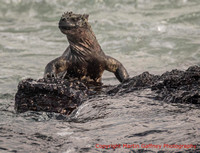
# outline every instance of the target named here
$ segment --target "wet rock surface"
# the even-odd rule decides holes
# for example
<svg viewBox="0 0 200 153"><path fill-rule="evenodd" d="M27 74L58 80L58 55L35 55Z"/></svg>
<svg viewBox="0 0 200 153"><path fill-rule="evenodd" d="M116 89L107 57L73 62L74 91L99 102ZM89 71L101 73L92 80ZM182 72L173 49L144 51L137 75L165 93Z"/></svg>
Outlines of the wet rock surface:
<svg viewBox="0 0 200 153"><path fill-rule="evenodd" d="M18 91L15 96L15 109L19 112L24 112L29 110L40 111L56 112L58 113L67 114L71 113L71 111L78 107L86 97L89 91L85 85L81 82L76 80L72 81L63 80L59 79L40 79L36 81L37 80L29 79L25 79L20 82L18 86Z"/></svg>
<svg viewBox="0 0 200 153"><path fill-rule="evenodd" d="M198 66L191 66L185 71L181 71L176 69L171 71L172 72L166 72L159 76L160 75L154 75L147 72L145 72L128 80L109 91L108 90L108 94L115 95L117 94L122 95L138 90L142 90L147 88L151 89L153 95L154 94L155 94L154 99L158 100L162 100L166 102L183 103L185 103L200 104L200 67Z"/></svg>
<svg viewBox="0 0 200 153"><path fill-rule="evenodd" d="M86 84L77 80L48 79L38 79L40 80L26 79L21 81L18 86L18 91L15 97L15 109L19 112L24 112L29 110L40 111L55 112L65 114L69 114L75 109L82 104L85 100L90 99L95 101L96 96L100 94L107 96L116 96L119 98L133 93L133 94L141 90L150 89L151 93L150 99L160 100L165 102L182 103L190 103L198 105L200 104L200 66L191 66L186 71L174 70L165 73L161 75L155 75L145 72L140 75L131 78L125 81L117 86L111 86L103 87L86 85Z"/></svg>
<svg viewBox="0 0 200 153"><path fill-rule="evenodd" d="M171 72L167 72L160 76L159 81L152 85L151 89L157 93L158 94L156 98L160 99L158 100L163 100L167 102L181 103L185 103L200 104L200 67L196 66L194 66L189 68L185 71L173 70Z"/></svg>

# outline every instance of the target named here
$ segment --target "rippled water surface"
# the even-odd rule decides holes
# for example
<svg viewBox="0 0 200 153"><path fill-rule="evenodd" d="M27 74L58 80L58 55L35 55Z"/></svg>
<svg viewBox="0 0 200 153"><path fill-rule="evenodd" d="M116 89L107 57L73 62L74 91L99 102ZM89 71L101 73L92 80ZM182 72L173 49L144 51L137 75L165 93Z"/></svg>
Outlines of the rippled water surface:
<svg viewBox="0 0 200 153"><path fill-rule="evenodd" d="M59 30L57 25L61 15L64 11L72 11L76 13L86 13L90 14L89 20L100 44L105 53L121 61L127 69L131 77L146 71L156 74L160 74L175 68L183 70L192 65L200 65L200 0L115 0L111 1L105 0L94 0L92 1L82 0L0 0L0 97L0 152L59 152L63 153L84 152L132 152L137 149L106 149L96 148L96 144L161 144L200 144L200 110L198 107L191 105L170 104L159 101L153 101L146 97L150 97L148 90L140 91L132 93L126 97L108 97L101 95L94 100L88 100L69 117L62 116L58 114L41 112L28 112L20 114L16 114L14 110L14 96L17 90L17 85L20 80L30 77L36 79L42 77L45 65L51 60L62 54L68 44L66 38ZM103 79L104 84L119 84L112 73L105 72ZM181 150L177 149L169 149L172 152ZM156 152L159 149L149 149Z"/></svg>

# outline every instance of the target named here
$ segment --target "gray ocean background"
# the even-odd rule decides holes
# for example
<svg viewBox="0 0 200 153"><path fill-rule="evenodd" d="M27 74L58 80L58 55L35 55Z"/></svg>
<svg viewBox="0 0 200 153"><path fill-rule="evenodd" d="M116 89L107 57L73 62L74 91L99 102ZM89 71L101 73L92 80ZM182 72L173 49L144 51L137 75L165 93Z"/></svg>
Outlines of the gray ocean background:
<svg viewBox="0 0 200 153"><path fill-rule="evenodd" d="M58 30L58 22L63 12L70 11L81 14L85 13L90 15L89 21L96 36L104 52L122 62L131 76L139 75L146 70L153 74L160 74L173 69L177 69L184 70L193 65L200 65L200 0L0 0L0 152L59 152L63 153L84 152L131 152L131 149L100 149L95 147L95 144L124 144L122 143L134 144L148 143L155 144L200 144L200 110L194 106L186 105L167 104L157 101L149 101L146 97L141 100L125 97L118 100L100 98L91 104L88 100L80 109L76 117L80 119L80 122L66 122L59 114L40 112L28 112L20 114L16 114L14 108L14 97L17 90L17 86L19 81L26 78L30 78L38 79L43 77L44 68L49 61L61 55L68 45L67 38ZM105 72L103 76L103 83L108 85L119 84L112 73ZM142 96L142 92L137 94Z"/></svg>

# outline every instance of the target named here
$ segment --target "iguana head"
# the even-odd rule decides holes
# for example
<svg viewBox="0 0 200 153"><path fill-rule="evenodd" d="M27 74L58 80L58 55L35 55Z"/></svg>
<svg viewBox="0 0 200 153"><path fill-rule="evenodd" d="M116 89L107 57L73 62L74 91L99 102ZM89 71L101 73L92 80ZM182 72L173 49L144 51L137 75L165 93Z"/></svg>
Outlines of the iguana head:
<svg viewBox="0 0 200 153"><path fill-rule="evenodd" d="M62 32L66 34L67 31L70 30L80 28L87 28L88 23L88 19L89 15L87 14L75 14L71 12L68 12L64 13L61 17L61 18L59 22L59 28L61 31Z"/></svg>

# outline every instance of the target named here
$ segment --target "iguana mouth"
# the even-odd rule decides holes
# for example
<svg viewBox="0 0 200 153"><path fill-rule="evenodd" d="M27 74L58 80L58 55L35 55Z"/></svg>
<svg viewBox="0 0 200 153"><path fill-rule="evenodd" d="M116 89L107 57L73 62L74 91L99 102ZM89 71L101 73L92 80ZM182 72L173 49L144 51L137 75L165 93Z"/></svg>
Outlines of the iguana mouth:
<svg viewBox="0 0 200 153"><path fill-rule="evenodd" d="M63 30L61 29L66 30L72 30L70 29L75 28L69 25L67 25L66 20L65 18L63 21L62 17L59 22L58 26L59 24L58 28L59 26L59 29Z"/></svg>
<svg viewBox="0 0 200 153"><path fill-rule="evenodd" d="M59 24L59 29L64 30L71 30L72 28L73 27L64 26Z"/></svg>

